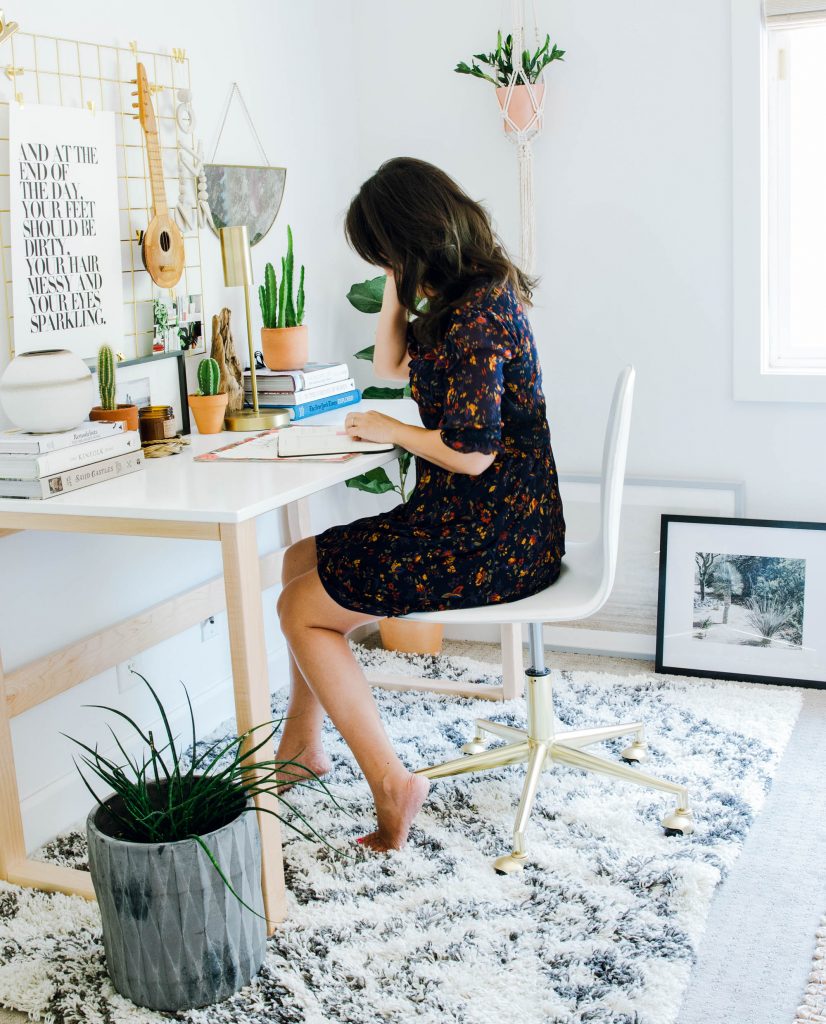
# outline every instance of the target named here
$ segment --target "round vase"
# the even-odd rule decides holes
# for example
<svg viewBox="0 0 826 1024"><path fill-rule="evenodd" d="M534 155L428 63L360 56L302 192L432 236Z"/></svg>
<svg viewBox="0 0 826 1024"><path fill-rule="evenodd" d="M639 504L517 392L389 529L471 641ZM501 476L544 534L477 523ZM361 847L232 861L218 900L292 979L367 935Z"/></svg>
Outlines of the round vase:
<svg viewBox="0 0 826 1024"><path fill-rule="evenodd" d="M44 433L71 430L87 419L94 396L91 371L77 354L67 350L42 350L22 353L13 359L0 380L0 401L6 414L14 425L27 432Z"/></svg>
<svg viewBox="0 0 826 1024"><path fill-rule="evenodd" d="M89 866L100 911L107 970L116 991L138 1005L159 1011L174 1012L202 1007L224 1000L250 982L260 968L267 950L261 882L261 856L259 830L251 802L234 820L201 838L248 909L229 891L202 848L194 839L163 843L128 842L112 837L108 803L91 811L87 823Z"/></svg>
<svg viewBox="0 0 826 1024"><path fill-rule="evenodd" d="M423 622L398 618L386 618L379 621L379 630L383 648L400 652L437 655L442 651L443 627L440 623Z"/></svg>
<svg viewBox="0 0 826 1024"><path fill-rule="evenodd" d="M139 413L137 405L119 404L111 411L98 406L93 407L89 413L89 419L93 421L124 422L124 430L130 431L139 429Z"/></svg>
<svg viewBox="0 0 826 1024"><path fill-rule="evenodd" d="M509 120L502 118L506 132L523 131L529 126L535 114L535 108L541 108L545 90L545 84L538 84L526 85L522 84L513 86L507 113ZM504 111L509 87L504 86L496 88L496 94L500 109ZM538 131L542 126L542 119L540 114L533 128ZM515 130L510 121L515 125Z"/></svg>
<svg viewBox="0 0 826 1024"><path fill-rule="evenodd" d="M308 329L305 324L296 327L274 328L262 328L261 333L262 352L265 365L272 370L284 371L301 369L308 361Z"/></svg>
<svg viewBox="0 0 826 1024"><path fill-rule="evenodd" d="M227 393L215 395L188 395L188 403L195 419L199 434L212 434L220 432L223 428L229 397Z"/></svg>

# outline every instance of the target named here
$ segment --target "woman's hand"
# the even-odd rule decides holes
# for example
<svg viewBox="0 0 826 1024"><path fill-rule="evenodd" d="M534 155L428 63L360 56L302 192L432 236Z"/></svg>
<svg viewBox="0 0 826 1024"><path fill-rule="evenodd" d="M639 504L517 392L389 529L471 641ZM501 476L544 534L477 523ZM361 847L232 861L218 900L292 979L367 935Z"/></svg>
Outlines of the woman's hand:
<svg viewBox="0 0 826 1024"><path fill-rule="evenodd" d="M402 425L400 421L376 411L368 411L366 412L352 412L347 415L345 421L345 427L350 437L362 440L383 443L395 443L398 430Z"/></svg>

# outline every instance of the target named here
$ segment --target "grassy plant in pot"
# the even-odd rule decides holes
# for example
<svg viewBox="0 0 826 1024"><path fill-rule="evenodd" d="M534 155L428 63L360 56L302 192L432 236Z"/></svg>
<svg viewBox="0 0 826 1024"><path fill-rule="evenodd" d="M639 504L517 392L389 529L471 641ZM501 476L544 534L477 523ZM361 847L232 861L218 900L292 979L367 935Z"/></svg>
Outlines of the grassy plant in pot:
<svg viewBox="0 0 826 1024"><path fill-rule="evenodd" d="M294 260L292 231L288 225L288 241L286 257L281 259L281 280L279 285L272 263L268 263L265 268L265 283L259 287L259 298L263 323L261 338L264 363L270 370L293 370L302 368L308 362L308 327L303 323L305 299L304 289L305 267L301 265L297 291L294 298Z"/></svg>
<svg viewBox="0 0 826 1024"><path fill-rule="evenodd" d="M438 654L441 650L444 628L439 624L413 621L396 618L386 618L378 622L382 643L385 649L409 653ZM374 494L397 492L404 503L409 497L411 492L407 482L413 458L409 452L402 452L398 460L399 483L395 485L384 468L379 467L346 481L348 487ZM361 312L372 314L379 312L382 305L386 276L380 276L352 285L347 297L352 306ZM367 399L398 399L410 396L410 387L381 387L371 386L363 390L363 397ZM370 346L355 353L356 358L373 362L374 346Z"/></svg>
<svg viewBox="0 0 826 1024"><path fill-rule="evenodd" d="M258 809L275 815L306 838L322 838L284 798L285 781L328 791L312 772L293 761L251 762L252 755L272 738L279 724L268 722L239 737L198 746L191 704L187 693L192 746L188 761L181 756L165 707L151 685L141 676L152 697L165 732L159 747L150 731L144 731L132 718L114 708L101 708L126 721L136 735L122 741L112 730L116 760L75 739L81 751L78 770L97 803L87 818L89 865L101 915L107 970L117 992L139 1005L170 1013L200 1007L226 999L256 976L265 956L266 924L263 915L260 839L253 798L267 794L299 817L307 832L273 810ZM91 772L113 795L101 799L86 776ZM128 752L134 738L143 749L137 757Z"/></svg>
<svg viewBox="0 0 826 1024"><path fill-rule="evenodd" d="M116 403L116 360L111 347L104 345L99 349L97 363L97 372L100 406L93 407L88 415L91 421L123 421L125 430L138 430L139 426L138 408L134 405Z"/></svg>
<svg viewBox="0 0 826 1024"><path fill-rule="evenodd" d="M199 363L197 372L199 388L198 393L188 396L188 404L194 415L199 434L214 434L222 430L228 403L228 394L219 392L220 386L220 368L216 360L211 358L205 358Z"/></svg>
<svg viewBox="0 0 826 1024"><path fill-rule="evenodd" d="M475 54L471 64L459 62L454 70L458 73L480 78L494 85L500 109L504 114L504 124L506 132L523 131L533 126L541 129L541 112L545 86L540 80L544 70L551 62L564 59L565 51L550 43L550 35L546 36L545 42L532 53L528 50L523 50L514 67L514 37L509 33L504 39L500 30L497 35L497 48L489 54ZM480 64L490 69L485 71Z"/></svg>

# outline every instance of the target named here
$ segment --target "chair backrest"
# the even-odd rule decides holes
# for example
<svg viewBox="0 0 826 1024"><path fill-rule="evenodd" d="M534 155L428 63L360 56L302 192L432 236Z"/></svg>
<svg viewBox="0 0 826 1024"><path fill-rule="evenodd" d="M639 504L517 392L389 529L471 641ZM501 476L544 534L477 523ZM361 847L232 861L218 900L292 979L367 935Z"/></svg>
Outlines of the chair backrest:
<svg viewBox="0 0 826 1024"><path fill-rule="evenodd" d="M602 582L600 591L605 601L613 586L616 573L619 542L620 521L632 412L635 377L635 368L629 364L621 372L616 383L606 427L602 464L600 532L596 540L601 550L602 564Z"/></svg>

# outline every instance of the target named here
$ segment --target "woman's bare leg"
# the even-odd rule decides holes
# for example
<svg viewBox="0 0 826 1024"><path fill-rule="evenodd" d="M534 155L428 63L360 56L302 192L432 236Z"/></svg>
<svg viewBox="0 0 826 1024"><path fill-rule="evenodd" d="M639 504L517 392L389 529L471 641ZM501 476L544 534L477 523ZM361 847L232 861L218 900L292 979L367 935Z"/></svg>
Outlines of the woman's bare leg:
<svg viewBox="0 0 826 1024"><path fill-rule="evenodd" d="M382 724L370 687L347 642L346 635L357 626L377 618L346 609L335 602L324 589L317 572L313 569L294 579L283 589L279 602L281 625L302 675L351 749L369 784L376 804L378 829L362 841L373 849L384 850L403 847L410 827L428 792L429 782L422 776L413 775L403 766L391 745Z"/></svg>
<svg viewBox="0 0 826 1024"><path fill-rule="evenodd" d="M279 760L295 760L319 777L327 774L331 768L331 763L323 747L321 732L324 718L324 710L318 699L308 685L290 653L290 696L277 756ZM317 561L315 537L308 537L290 546L285 553L282 569L282 585L286 586L294 579L315 568ZM291 772L300 777L306 775L298 768L292 768ZM285 772L282 776L286 786L291 778Z"/></svg>

